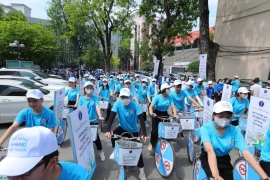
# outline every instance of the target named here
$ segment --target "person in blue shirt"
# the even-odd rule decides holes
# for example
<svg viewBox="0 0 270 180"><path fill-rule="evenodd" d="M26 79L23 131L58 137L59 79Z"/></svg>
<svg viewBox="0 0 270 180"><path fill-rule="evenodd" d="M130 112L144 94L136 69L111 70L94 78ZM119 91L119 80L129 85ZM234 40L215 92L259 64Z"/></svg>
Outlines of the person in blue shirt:
<svg viewBox="0 0 270 180"><path fill-rule="evenodd" d="M44 101L42 92L38 89L32 89L28 91L26 95L27 101L29 108L26 108L20 111L15 119L13 123L7 130L0 139L0 146L12 135L23 122L25 122L25 127L43 126L50 129L53 133L54 132L56 125L56 119L55 115L53 111L43 106L42 107L43 100Z"/></svg>
<svg viewBox="0 0 270 180"><path fill-rule="evenodd" d="M247 113L249 107L248 92L249 92L246 87L242 87L238 89L238 92L236 97L232 97L229 102L232 104L233 110L234 116L233 114L232 121L232 125L237 126L238 126L239 122L239 118L242 114Z"/></svg>
<svg viewBox="0 0 270 180"><path fill-rule="evenodd" d="M151 103L153 98L157 95L158 91L157 87L156 80L154 77L151 81L151 83L148 87L147 97L149 105L149 107Z"/></svg>
<svg viewBox="0 0 270 180"><path fill-rule="evenodd" d="M212 83L212 81L208 81L208 88L207 86L206 91L207 97L208 97L212 99L214 99L214 89Z"/></svg>
<svg viewBox="0 0 270 180"><path fill-rule="evenodd" d="M198 77L197 82L199 84L195 84L193 88L196 92L199 97L203 97L205 94L205 88L203 84L203 79L199 78Z"/></svg>
<svg viewBox="0 0 270 180"><path fill-rule="evenodd" d="M189 81L186 83L186 87L185 92L186 90L187 94L189 94L190 98L185 98L185 104L188 112L189 110L190 112L190 109L192 106L193 105L197 106L190 100L195 99L196 99L197 103L199 103L197 107L199 106L203 107L203 104L201 100L197 94L197 92L193 89L194 83L193 81Z"/></svg>
<svg viewBox="0 0 270 180"><path fill-rule="evenodd" d="M84 82L90 81L89 76L90 75L86 73L84 76L83 82L86 83Z"/></svg>
<svg viewBox="0 0 270 180"><path fill-rule="evenodd" d="M114 93L115 95L116 93L118 98L121 89L124 88L124 81L123 77L119 77L119 84L117 84L115 90L114 89Z"/></svg>
<svg viewBox="0 0 270 180"><path fill-rule="evenodd" d="M146 105L147 103L147 93L148 89L147 84L147 79L143 79L141 83L141 85L139 85L139 89L137 94L137 98L140 105L141 104ZM146 114L147 108L145 112L143 112L144 122L145 120L145 126L148 127L149 127L148 123L147 122L147 116Z"/></svg>
<svg viewBox="0 0 270 180"><path fill-rule="evenodd" d="M108 121L107 128L105 135L107 138L111 139L111 140L113 149L115 145L116 138L111 138L112 136L111 132L111 127L115 118L115 117L118 113L118 120L119 122L117 126L113 131L113 134L120 135L124 134L125 132L124 136L129 137L131 137L131 133L133 137L139 137L137 121L139 119L142 131L143 134L141 138L146 142L148 138L147 135L141 108L139 104L131 100L131 93L129 89L127 88L123 88L120 92L120 98L113 106L112 111L110 117ZM137 166L138 166L140 170L139 179L143 180L147 180L146 179L144 172L144 166L142 154L141 153ZM114 151L110 157L110 159L114 159Z"/></svg>
<svg viewBox="0 0 270 180"><path fill-rule="evenodd" d="M114 92L115 88L115 84L113 75L111 75L109 79L109 87L111 92Z"/></svg>
<svg viewBox="0 0 270 180"><path fill-rule="evenodd" d="M76 87L76 82L75 78L71 77L70 79L69 77L69 85L70 87L65 90L65 96L68 96L68 104L66 105L73 105L75 109L78 106L78 102L80 94L80 90L77 88Z"/></svg>
<svg viewBox="0 0 270 180"><path fill-rule="evenodd" d="M203 125L200 129L201 139L201 143L202 149L200 157L202 167L209 178L212 177L216 180L233 180L233 167L230 161L231 159L229 154L235 146L242 154L245 159L262 178L266 180L267 176L248 149L248 148L241 132L234 126L230 124L230 120L232 116L233 112L233 107L229 102L225 101L215 103L213 110L213 121L207 123Z"/></svg>
<svg viewBox="0 0 270 180"><path fill-rule="evenodd" d="M218 83L215 85L215 101L218 102L221 100L223 88L223 83L222 79L220 79L216 82Z"/></svg>
<svg viewBox="0 0 270 180"><path fill-rule="evenodd" d="M111 112L111 100L110 96L111 92L110 92L108 84L108 80L107 79L103 79L103 83L100 87L99 90L100 96L100 100L103 101L107 101L109 102L107 111L107 115L104 122L106 125Z"/></svg>
<svg viewBox="0 0 270 180"><path fill-rule="evenodd" d="M166 83L161 85L161 90L160 88L161 94L155 96L149 108L149 113L152 117L152 128L150 142L148 149L150 151L152 151L155 146L158 139L158 125L161 120L156 116L169 116L167 112L168 109L171 108L173 112L174 118L177 119L179 118L172 98L170 95L170 86Z"/></svg>
<svg viewBox="0 0 270 180"><path fill-rule="evenodd" d="M139 89L141 86L140 78L139 75L135 75L135 79L136 78L133 84L134 84L135 90L137 94L139 90Z"/></svg>
<svg viewBox="0 0 270 180"><path fill-rule="evenodd" d="M85 95L80 97L79 100L78 107L79 107L85 104L87 105L88 113L91 126L92 125L98 125L98 119L103 120L105 119L102 117L100 108L99 103L99 99L98 97L93 95L94 91L94 85L90 82L86 82L84 85L84 89ZM102 150L102 145L98 133L96 141L94 141L100 156L101 160L101 161L105 161L105 156L103 151Z"/></svg>
<svg viewBox="0 0 270 180"><path fill-rule="evenodd" d="M266 138L264 144L262 148L260 160L260 165L264 171L265 171L269 178L270 176L270 155L269 157L270 151L270 129L269 127L267 133Z"/></svg>
<svg viewBox="0 0 270 180"><path fill-rule="evenodd" d="M238 89L240 84L240 79L239 81L238 76L234 76L234 80L231 82L233 95L236 96L237 94Z"/></svg>

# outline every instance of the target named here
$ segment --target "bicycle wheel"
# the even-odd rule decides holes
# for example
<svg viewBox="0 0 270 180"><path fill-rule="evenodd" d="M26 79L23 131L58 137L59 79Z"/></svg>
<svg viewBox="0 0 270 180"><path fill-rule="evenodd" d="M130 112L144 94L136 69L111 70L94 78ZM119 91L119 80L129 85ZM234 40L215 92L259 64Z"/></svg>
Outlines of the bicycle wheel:
<svg viewBox="0 0 270 180"><path fill-rule="evenodd" d="M121 166L119 170L118 180L127 180L127 171L125 167L123 166Z"/></svg>
<svg viewBox="0 0 270 180"><path fill-rule="evenodd" d="M195 154L194 151L194 144L193 139L194 135L193 131L188 131L187 141L186 146L187 146L187 150L188 160L191 162L189 163L193 163Z"/></svg>
<svg viewBox="0 0 270 180"><path fill-rule="evenodd" d="M67 130L67 121L62 119L62 121L61 119L57 127L56 132L57 139L58 145L61 145L64 141L66 136Z"/></svg>
<svg viewBox="0 0 270 180"><path fill-rule="evenodd" d="M198 143L200 140L200 136L196 135L196 133L193 133L193 141L194 143ZM201 126L200 122L199 122L197 119L196 124L195 130L199 130Z"/></svg>
<svg viewBox="0 0 270 180"><path fill-rule="evenodd" d="M159 173L163 178L167 178L171 176L173 174L174 170L174 166L175 154L174 150L172 146L167 140L163 139L159 139L157 142L155 149L155 162L157 169Z"/></svg>

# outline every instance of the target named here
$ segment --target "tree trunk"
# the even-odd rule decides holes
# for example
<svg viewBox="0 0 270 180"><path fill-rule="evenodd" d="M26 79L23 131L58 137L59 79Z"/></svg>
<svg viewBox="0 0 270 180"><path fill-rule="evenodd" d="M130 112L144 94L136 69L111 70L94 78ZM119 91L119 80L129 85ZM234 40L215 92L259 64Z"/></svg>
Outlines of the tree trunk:
<svg viewBox="0 0 270 180"><path fill-rule="evenodd" d="M163 74L163 65L162 67L163 58L162 53L155 53L155 55L158 61L159 60L160 60L159 65L158 71L158 75Z"/></svg>

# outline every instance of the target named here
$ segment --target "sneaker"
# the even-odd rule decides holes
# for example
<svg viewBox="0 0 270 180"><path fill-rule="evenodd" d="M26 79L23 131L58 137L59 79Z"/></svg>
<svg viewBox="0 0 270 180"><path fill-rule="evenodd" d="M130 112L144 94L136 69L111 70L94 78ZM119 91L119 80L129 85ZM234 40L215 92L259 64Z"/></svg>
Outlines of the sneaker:
<svg viewBox="0 0 270 180"><path fill-rule="evenodd" d="M147 121L145 121L145 127L149 127L149 125Z"/></svg>
<svg viewBox="0 0 270 180"><path fill-rule="evenodd" d="M145 174L146 173L140 173L139 175L139 179L142 180L147 180Z"/></svg>
<svg viewBox="0 0 270 180"><path fill-rule="evenodd" d="M151 142L148 147L148 151L152 151L153 149L152 144L151 146Z"/></svg>
<svg viewBox="0 0 270 180"><path fill-rule="evenodd" d="M103 151L100 151L99 154L101 161L105 161L105 156Z"/></svg>
<svg viewBox="0 0 270 180"><path fill-rule="evenodd" d="M109 158L113 160L114 160L114 150L113 152L110 156Z"/></svg>

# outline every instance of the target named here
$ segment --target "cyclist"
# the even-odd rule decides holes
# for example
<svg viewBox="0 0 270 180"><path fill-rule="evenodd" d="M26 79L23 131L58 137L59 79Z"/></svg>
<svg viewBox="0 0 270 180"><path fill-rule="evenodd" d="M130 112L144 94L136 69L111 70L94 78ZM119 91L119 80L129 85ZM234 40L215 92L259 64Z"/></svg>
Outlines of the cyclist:
<svg viewBox="0 0 270 180"><path fill-rule="evenodd" d="M77 88L76 87L76 79L74 77L70 77L69 80L69 86L70 86L69 88L65 90L65 96L68 96L68 105L73 105L75 109L78 105L78 102L80 94L80 90Z"/></svg>
<svg viewBox="0 0 270 180"><path fill-rule="evenodd" d="M212 81L208 81L208 87L206 89L206 93L209 98L214 99L214 89L212 85Z"/></svg>
<svg viewBox="0 0 270 180"><path fill-rule="evenodd" d="M166 83L161 85L161 94L155 96L149 108L149 113L152 117L152 128L150 142L148 149L150 151L152 151L156 144L158 137L158 125L160 121L161 120L157 117L155 116L169 116L167 111L170 107L172 109L174 116L174 118L178 119L179 118L171 96L170 95L170 86Z"/></svg>
<svg viewBox="0 0 270 180"><path fill-rule="evenodd" d="M151 104L153 97L155 97L157 94L158 89L157 91L156 79L154 78L150 81L152 82L148 87L147 97L149 105Z"/></svg>
<svg viewBox="0 0 270 180"><path fill-rule="evenodd" d="M110 102L109 103L107 111L107 118L106 116L105 121L104 123L106 124L110 115L111 111L111 103L110 92L107 79L103 79L103 83L101 87L99 89L100 96L101 100L106 101Z"/></svg>
<svg viewBox="0 0 270 180"><path fill-rule="evenodd" d="M219 79L217 82L216 86L215 87L215 101L218 102L221 100L223 88L223 84L222 79Z"/></svg>
<svg viewBox="0 0 270 180"><path fill-rule="evenodd" d="M141 86L140 78L138 74L134 76L136 77L136 79L134 83L134 85L136 93L138 93L139 90Z"/></svg>
<svg viewBox="0 0 270 180"><path fill-rule="evenodd" d="M21 123L25 122L25 126L27 127L42 126L49 128L52 132L54 132L56 125L56 118L54 112L48 108L42 106L43 101L44 101L42 92L38 89L33 89L28 91L26 95L26 96L29 108L26 108L20 111L15 119L13 123L7 130L0 139L0 146L15 132Z"/></svg>
<svg viewBox="0 0 270 180"><path fill-rule="evenodd" d="M137 97L139 104L147 104L147 93L148 89L147 84L147 79L143 79L140 86L139 87L138 94L137 92ZM148 123L147 122L147 117L146 112L143 112L143 117L145 121L145 126L148 127L149 127Z"/></svg>
<svg viewBox="0 0 270 180"><path fill-rule="evenodd" d="M119 77L119 84L117 85L116 86L114 93L115 94L117 94L117 98L119 94L121 89L124 88L124 82L123 77Z"/></svg>
<svg viewBox="0 0 270 180"><path fill-rule="evenodd" d="M110 81L109 82L109 86L110 92L114 92L115 88L115 84L113 75L110 75L109 79Z"/></svg>
<svg viewBox="0 0 270 180"><path fill-rule="evenodd" d="M260 160L260 165L265 172L267 173L268 177L270 177L270 156L269 158L270 150L270 129L269 127L267 133L266 138L264 144L262 148Z"/></svg>
<svg viewBox="0 0 270 180"><path fill-rule="evenodd" d="M120 92L120 100L116 101L112 109L112 111L108 121L107 128L105 135L107 138L111 138L111 133L110 131L115 117L118 113L118 119L119 123L117 127L114 129L113 134L120 135L124 133L124 132L128 132L132 134L135 138L139 136L138 131L137 120L139 119L142 130L143 136L141 137L144 141L145 143L147 139L148 139L145 126L141 108L139 104L131 100L131 93L129 89L127 88L123 88ZM138 162L138 166L140 170L139 178L142 180L146 180L146 178L144 172L144 166L142 154L141 155ZM115 141L118 139L113 138L114 139L111 139L113 149L115 146ZM110 159L114 159L114 151L110 157Z"/></svg>
<svg viewBox="0 0 270 180"><path fill-rule="evenodd" d="M104 75L100 75L100 80L99 78L98 83L99 87L101 87L103 83Z"/></svg>
<svg viewBox="0 0 270 180"><path fill-rule="evenodd" d="M216 180L233 180L233 168L230 162L231 159L229 154L234 146L242 153L245 159L264 180L268 177L257 162L253 156L249 151L243 136L240 131L230 124L230 118L232 117L233 111L232 105L226 101L222 101L215 104L213 110L213 118L214 120L210 122L203 125L200 130L201 137L201 141L202 149L200 157L203 169L208 177L212 177Z"/></svg>
<svg viewBox="0 0 270 180"><path fill-rule="evenodd" d="M238 87L239 89L240 80L238 80L238 76L234 76L234 80L231 82L233 95L236 96L237 95Z"/></svg>
<svg viewBox="0 0 270 180"><path fill-rule="evenodd" d="M57 141L54 133L48 129L44 127L32 127L30 128L24 128L19 130L12 135L9 144L7 156L0 163L0 174L8 177L8 179L13 180L18 179L29 180L48 179L55 180L53 179L62 180L73 180L77 179L84 180L89 180L90 178L89 174L86 169L79 165L74 163L68 162L59 162L59 154ZM14 146L14 144L23 144L27 147Z"/></svg>
<svg viewBox="0 0 270 180"><path fill-rule="evenodd" d="M193 88L196 92L199 97L203 97L205 94L205 90L206 90L204 85L203 84L203 79L202 78L198 78L197 80L197 84L195 84Z"/></svg>
<svg viewBox="0 0 270 180"><path fill-rule="evenodd" d="M92 83L90 82L86 82L84 85L84 89L85 95L80 97L78 105L79 107L83 105L84 104L86 104L88 109L89 120L93 120L89 123L92 125L98 125L98 116L100 120L101 119L104 119L101 114L101 112L99 104L99 100L97 96L93 95L92 95L94 91L94 87ZM98 152L100 156L101 161L105 161L105 157L104 153L102 149L102 145L98 133L97 135L97 139L94 141L97 148Z"/></svg>
<svg viewBox="0 0 270 180"><path fill-rule="evenodd" d="M84 82L90 81L89 78L89 74L86 73L84 76L83 82L86 83Z"/></svg>
<svg viewBox="0 0 270 180"><path fill-rule="evenodd" d="M95 77L92 77L90 78L93 85L94 90L93 94L96 96L100 95L99 94L99 86L97 82L96 84L96 80Z"/></svg>
<svg viewBox="0 0 270 180"><path fill-rule="evenodd" d="M240 116L245 113L247 113L249 106L249 100L247 99L248 97L248 92L249 92L246 87L242 87L238 89L238 92L236 97L232 97L229 102L232 104L233 110L234 116L233 114L232 121L232 125L237 126L238 126L239 122L239 116Z"/></svg>
<svg viewBox="0 0 270 180"><path fill-rule="evenodd" d="M192 99L196 99L199 104L199 106L203 106L203 104L201 100L198 96L196 91L193 88L194 83L193 81L189 81L186 83L186 87L185 91L189 94ZM188 98L185 98L185 104L187 108L187 112L188 110L189 112L192 105L193 102Z"/></svg>

